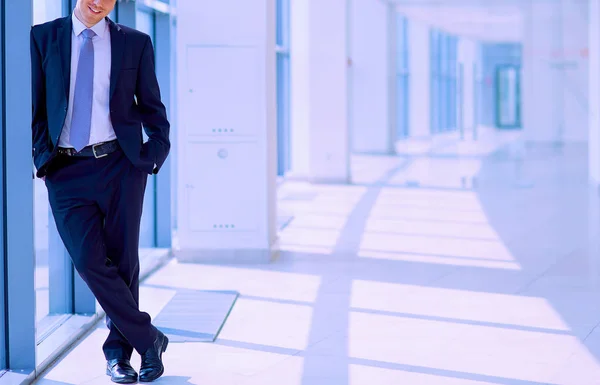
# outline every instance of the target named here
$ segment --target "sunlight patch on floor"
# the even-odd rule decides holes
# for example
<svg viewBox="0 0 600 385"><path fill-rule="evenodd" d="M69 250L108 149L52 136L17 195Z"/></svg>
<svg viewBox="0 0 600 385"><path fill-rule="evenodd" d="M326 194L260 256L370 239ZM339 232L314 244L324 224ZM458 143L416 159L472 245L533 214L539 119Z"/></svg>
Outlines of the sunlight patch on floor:
<svg viewBox="0 0 600 385"><path fill-rule="evenodd" d="M245 295L270 299L289 300L310 303L315 301L321 282L321 278L315 275L286 272L271 271L258 269L229 266L190 264L183 264L173 261L158 273L148 279L144 284L151 286L161 286L174 289L179 288L198 290L219 290L238 291L241 295Z"/></svg>
<svg viewBox="0 0 600 385"><path fill-rule="evenodd" d="M154 319L169 303L177 293L176 289L158 288L150 287L142 285L140 288L140 298L139 303L140 309L146 312Z"/></svg>
<svg viewBox="0 0 600 385"><path fill-rule="evenodd" d="M421 208L438 209L471 212L483 212L483 207L477 196L477 194L471 191L461 191L428 189L406 189L383 187L379 195L376 206L394 205Z"/></svg>
<svg viewBox="0 0 600 385"><path fill-rule="evenodd" d="M443 257L450 257L490 261L515 261L514 257L502 242L498 241L458 239L430 236L387 234L364 232L362 239L360 252L367 251L402 253L421 254Z"/></svg>
<svg viewBox="0 0 600 385"><path fill-rule="evenodd" d="M407 365L432 370L457 372L540 383L550 383L557 367L565 362L573 354L586 349L579 339L570 335L537 332L423 319L406 318L394 316L351 312L349 327L349 355L353 358Z"/></svg>
<svg viewBox="0 0 600 385"><path fill-rule="evenodd" d="M311 328L313 310L311 306L304 305L286 304L244 298L240 297L237 301L219 336L219 340L242 342L248 343L296 350L300 351L306 348Z"/></svg>
<svg viewBox="0 0 600 385"><path fill-rule="evenodd" d="M341 230L331 230L319 229L301 228L297 227L292 223L279 234L279 241L281 250L292 251L310 250L317 251L322 251L319 253L328 254L332 253L334 248L341 233Z"/></svg>
<svg viewBox="0 0 600 385"><path fill-rule="evenodd" d="M353 364L349 366L349 385L370 385L374 384L385 385L399 384L432 385L497 385L497 383L485 382L464 379L464 378L449 377L431 374L426 374L402 370L397 370Z"/></svg>
<svg viewBox="0 0 600 385"><path fill-rule="evenodd" d="M285 251L325 255L332 254L337 243L340 235L347 223L348 218L365 192L367 188L355 186L317 185L309 188L305 185L297 183L284 184L284 189L280 196L291 196L295 193L300 194L314 193L314 198L306 200L280 200L279 204L285 211L294 217L291 223L279 233L278 243L280 250Z"/></svg>
<svg viewBox="0 0 600 385"><path fill-rule="evenodd" d="M374 218L371 217L367 222L365 231L371 233L383 233L411 235L434 236L451 237L463 239L486 240L498 241L499 237L495 231L491 226L483 226L479 224L441 222L433 220L386 219Z"/></svg>
<svg viewBox="0 0 600 385"><path fill-rule="evenodd" d="M521 269L511 252L502 241L490 223L475 193L464 191L451 191L396 189L387 188L382 190L374 206L369 215L358 253L359 257L366 258L409 262L515 270Z"/></svg>
<svg viewBox="0 0 600 385"><path fill-rule="evenodd" d="M455 266L474 267L493 269L516 270L521 270L520 263L512 262L485 260L471 259L457 258L445 256L439 256L419 254L394 252L385 252L377 251L363 250L358 253L358 257L365 258L407 262Z"/></svg>
<svg viewBox="0 0 600 385"><path fill-rule="evenodd" d="M385 283L373 281L354 280L352 286L351 305L353 309L364 309L427 317L489 323L509 326L510 325L561 331L570 331L569 327L546 299L542 298L442 288L413 285Z"/></svg>

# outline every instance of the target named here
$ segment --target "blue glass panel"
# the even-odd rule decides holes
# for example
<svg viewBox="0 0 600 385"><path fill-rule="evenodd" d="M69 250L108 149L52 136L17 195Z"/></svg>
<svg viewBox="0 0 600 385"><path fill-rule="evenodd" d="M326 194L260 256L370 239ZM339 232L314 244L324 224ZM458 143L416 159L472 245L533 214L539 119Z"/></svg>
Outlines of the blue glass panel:
<svg viewBox="0 0 600 385"><path fill-rule="evenodd" d="M437 65L437 31L431 28L430 33L430 131L433 133L437 132L437 91L437 73L436 69Z"/></svg>
<svg viewBox="0 0 600 385"><path fill-rule="evenodd" d="M156 175L148 176L147 187L145 191L143 210L140 229L140 248L151 248L156 246ZM136 9L135 17L136 29L149 35L154 43L155 33L155 18L154 13L152 13ZM143 136L145 141L148 139L144 131Z"/></svg>
<svg viewBox="0 0 600 385"><path fill-rule="evenodd" d="M396 17L396 78L397 82L396 87L396 133L398 139L409 137L409 102L408 97L409 93L408 84L409 71L408 64L408 20L397 12Z"/></svg>
<svg viewBox="0 0 600 385"><path fill-rule="evenodd" d="M290 168L290 139L291 135L290 130L290 64L289 53L285 52L289 47L289 30L290 26L289 13L289 0L276 0L276 43L285 51L277 53L276 66L277 92L277 129L278 175L283 176Z"/></svg>
<svg viewBox="0 0 600 385"><path fill-rule="evenodd" d="M136 8L136 29L147 34L152 38L153 45L155 41L155 17L154 13L143 11Z"/></svg>
<svg viewBox="0 0 600 385"><path fill-rule="evenodd" d="M35 282L36 304L36 330L38 339L50 329L58 319L59 313L72 313L72 305L70 299L72 295L71 277L72 273L70 258L58 234L49 205L47 190L44 182L36 177L33 181L34 191L33 203L34 215L34 234L35 268L36 278ZM71 11L69 3L62 0L33 0L33 24L40 24L63 16L64 11Z"/></svg>
<svg viewBox="0 0 600 385"><path fill-rule="evenodd" d="M289 104L289 85L290 81L289 70L289 58L286 54L278 53L277 56L277 131L278 145L278 175L282 176L289 169L290 149Z"/></svg>
<svg viewBox="0 0 600 385"><path fill-rule="evenodd" d="M520 43L481 43L482 83L480 89L480 96L481 98L479 116L483 125L494 126L497 120L495 104L495 96L497 93L494 80L497 68L504 66L521 66L522 46Z"/></svg>

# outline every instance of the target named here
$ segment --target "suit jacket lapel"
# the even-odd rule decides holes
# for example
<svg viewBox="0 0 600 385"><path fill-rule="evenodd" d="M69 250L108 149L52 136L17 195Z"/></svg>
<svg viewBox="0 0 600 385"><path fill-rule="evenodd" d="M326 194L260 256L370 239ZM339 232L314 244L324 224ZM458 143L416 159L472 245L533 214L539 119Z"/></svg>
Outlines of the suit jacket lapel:
<svg viewBox="0 0 600 385"><path fill-rule="evenodd" d="M57 34L59 55L62 69L63 79L65 94L68 100L70 88L71 55L72 31L72 19L69 15L59 27Z"/></svg>
<svg viewBox="0 0 600 385"><path fill-rule="evenodd" d="M109 98L112 99L120 72L122 61L124 56L125 42L125 34L121 28L114 22L107 18L109 25L111 44L111 65L110 88Z"/></svg>

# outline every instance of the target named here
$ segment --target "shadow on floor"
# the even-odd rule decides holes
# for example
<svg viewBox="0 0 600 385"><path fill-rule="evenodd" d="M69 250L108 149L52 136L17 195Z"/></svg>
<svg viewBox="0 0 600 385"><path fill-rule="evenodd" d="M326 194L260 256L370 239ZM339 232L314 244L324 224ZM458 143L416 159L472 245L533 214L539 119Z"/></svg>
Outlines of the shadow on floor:
<svg viewBox="0 0 600 385"><path fill-rule="evenodd" d="M449 191L443 188L408 189L387 182L408 165L402 161L377 182L369 185L348 216L329 255L283 251L279 260L272 264L247 268L308 274L319 277L319 290L312 307L311 325L306 349L299 350L223 340L216 343L303 357L302 385L343 385L371 379L376 383L453 384L499 384L503 385L586 384L599 372L600 338L594 332L600 321L600 267L600 203L596 192L590 193L586 180L587 155L582 148L574 147L532 149L516 160L505 148L482 159L477 187ZM382 237L372 224L382 193L394 190L424 193L439 213L453 209L454 221L428 219L431 226L424 226L413 216L410 202L404 210L399 204L387 220L402 222L403 231L388 231L389 238ZM463 193L473 197L483 221L465 220L465 214L452 207L435 206L436 193L440 199L459 199ZM441 222L444 230L469 225L488 230L494 236L488 239L464 234L458 236L436 235L434 230ZM304 238L300 243L305 247L323 247L322 242ZM594 356L587 366L575 370L574 362ZM369 248L377 248L380 254L364 257ZM294 301L262 299L295 305Z"/></svg>

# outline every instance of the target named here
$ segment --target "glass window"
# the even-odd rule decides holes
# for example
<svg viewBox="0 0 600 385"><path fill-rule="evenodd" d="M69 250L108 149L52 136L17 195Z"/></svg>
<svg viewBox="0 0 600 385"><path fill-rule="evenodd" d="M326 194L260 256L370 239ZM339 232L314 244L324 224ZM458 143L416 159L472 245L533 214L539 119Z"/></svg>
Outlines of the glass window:
<svg viewBox="0 0 600 385"><path fill-rule="evenodd" d="M439 132L440 112L439 100L440 76L441 76L440 71L440 33L434 29L430 31L430 71L431 75L430 84L430 129L433 134Z"/></svg>
<svg viewBox="0 0 600 385"><path fill-rule="evenodd" d="M36 310L37 340L41 340L53 327L57 323L64 319L66 313L71 311L65 305L65 301L61 300L65 296L68 289L64 282L51 279L51 276L57 277L71 266L64 263L66 254L64 247L57 233L49 206L47 191L44 183L41 179L35 178L34 183L34 239L36 262L35 278L36 298ZM33 24L39 24L62 17L63 5L63 0L33 0Z"/></svg>
<svg viewBox="0 0 600 385"><path fill-rule="evenodd" d="M154 13L148 12L142 10L136 9L136 29L147 34L151 37L153 44L155 37L155 17Z"/></svg>
<svg viewBox="0 0 600 385"><path fill-rule="evenodd" d="M290 68L289 45L289 0L277 0L276 5L276 43L278 47L276 67L277 87L277 131L278 171L278 175L283 176L290 168Z"/></svg>
<svg viewBox="0 0 600 385"><path fill-rule="evenodd" d="M408 22L406 17L396 13L396 82L397 80L396 89L396 112L397 136L399 139L409 137L409 78L408 57L409 52L408 41Z"/></svg>
<svg viewBox="0 0 600 385"><path fill-rule="evenodd" d="M458 91L457 74L457 67L458 55L457 51L458 43L458 38L441 31L432 30L430 37L431 51L430 55L431 61L431 133L438 133L457 129L457 105L458 101L457 96Z"/></svg>
<svg viewBox="0 0 600 385"><path fill-rule="evenodd" d="M33 24L39 24L59 18L63 16L63 0L33 0Z"/></svg>
<svg viewBox="0 0 600 385"><path fill-rule="evenodd" d="M155 225L156 217L156 176L153 175L148 178L148 182L144 198L144 206L141 220L140 231L140 248L152 248L156 246L156 229ZM149 35L153 43L155 42L155 14L144 10L136 9L136 29ZM144 131L143 136L145 141L148 139Z"/></svg>
<svg viewBox="0 0 600 385"><path fill-rule="evenodd" d="M519 98L519 90L520 86L519 82L519 67L515 66L499 66L496 71L496 113L497 119L496 126L503 128L515 128L520 127Z"/></svg>

